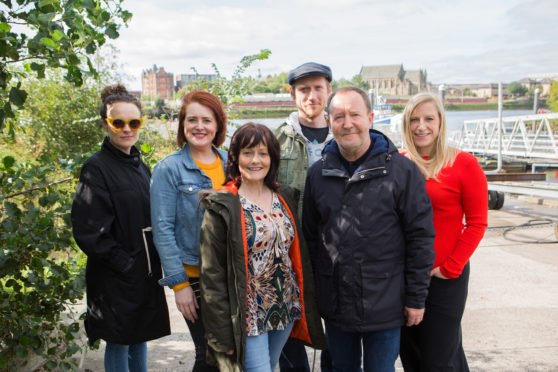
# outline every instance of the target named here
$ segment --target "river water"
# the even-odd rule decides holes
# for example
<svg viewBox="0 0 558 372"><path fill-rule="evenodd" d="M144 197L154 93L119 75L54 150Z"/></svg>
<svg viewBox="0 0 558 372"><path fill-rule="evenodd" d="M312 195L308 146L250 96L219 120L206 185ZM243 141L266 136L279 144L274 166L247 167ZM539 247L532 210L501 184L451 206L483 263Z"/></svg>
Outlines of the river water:
<svg viewBox="0 0 558 372"><path fill-rule="evenodd" d="M493 118L498 118L498 111L486 111L446 111L446 119L448 130L448 136L451 136L453 132L457 132L461 130L465 120L473 120ZM238 119L231 121L239 126L251 121L263 124L271 128L273 128L279 125L285 121L285 117L280 118L269 118L247 119ZM526 115L532 114L532 110L503 110L503 117ZM547 176L547 181L552 182L558 182L558 172L555 170L550 170L546 172ZM228 129L229 134L231 134L237 129L232 124ZM229 140L227 138L227 146Z"/></svg>
<svg viewBox="0 0 558 372"><path fill-rule="evenodd" d="M497 111L446 111L446 119L449 135L452 132L461 130L464 120L473 120L491 118L495 118L499 115ZM277 126L284 122L286 118L282 117L280 118L270 118L248 119L237 119L232 121L239 125L241 125L251 121L263 124L272 128ZM503 116L515 116L532 114L532 110L503 110ZM231 128L232 132L234 132L235 128Z"/></svg>

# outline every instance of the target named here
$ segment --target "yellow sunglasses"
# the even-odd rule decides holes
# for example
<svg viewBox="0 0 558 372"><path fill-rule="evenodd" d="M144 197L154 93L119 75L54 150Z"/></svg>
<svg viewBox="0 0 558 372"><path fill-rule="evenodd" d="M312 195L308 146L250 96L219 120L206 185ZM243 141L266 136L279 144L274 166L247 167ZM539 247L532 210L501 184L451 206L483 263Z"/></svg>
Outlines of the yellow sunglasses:
<svg viewBox="0 0 558 372"><path fill-rule="evenodd" d="M117 118L106 118L107 123L111 126L113 130L117 131L121 131L125 126L127 123L130 128L130 129L135 131L140 129L142 125L143 119L141 118L134 118L127 121L123 119Z"/></svg>

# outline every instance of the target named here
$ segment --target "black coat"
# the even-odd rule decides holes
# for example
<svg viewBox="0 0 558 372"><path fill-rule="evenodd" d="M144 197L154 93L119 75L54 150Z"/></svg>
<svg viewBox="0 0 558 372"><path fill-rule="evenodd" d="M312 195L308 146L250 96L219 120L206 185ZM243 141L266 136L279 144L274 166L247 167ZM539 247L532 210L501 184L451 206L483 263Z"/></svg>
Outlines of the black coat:
<svg viewBox="0 0 558 372"><path fill-rule="evenodd" d="M345 331L354 332L371 332L399 327L404 324L404 306L424 309L434 257L434 237L433 216L430 200L425 190L425 179L415 165L408 159L401 155L388 138L376 131L371 131L372 150L350 178L342 163L337 143L333 141L324 148L322 161L318 161L309 169L304 197L303 218L303 228L313 265L319 309L322 317Z"/></svg>
<svg viewBox="0 0 558 372"><path fill-rule="evenodd" d="M142 162L138 150L133 146L130 156L115 148L106 137L102 148L86 161L82 169L71 212L74 239L87 256L86 280L87 292L87 314L85 322L86 331L91 345L99 338L112 343L130 345L158 338L170 334L168 310L164 290L156 281L162 277L160 261L152 240L151 232L141 232L150 225L150 204L149 200L150 174L149 168Z"/></svg>

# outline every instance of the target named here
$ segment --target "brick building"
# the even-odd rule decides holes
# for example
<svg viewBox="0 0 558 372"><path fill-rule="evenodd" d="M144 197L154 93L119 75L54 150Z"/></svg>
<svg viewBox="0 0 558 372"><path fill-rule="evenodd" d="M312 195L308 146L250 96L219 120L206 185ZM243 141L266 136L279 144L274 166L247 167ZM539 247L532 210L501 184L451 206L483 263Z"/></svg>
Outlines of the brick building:
<svg viewBox="0 0 558 372"><path fill-rule="evenodd" d="M165 72L164 67L157 67L155 64L152 69L147 69L142 72L142 96L149 95L154 99L159 96L163 99L167 100L173 98L174 88L174 74Z"/></svg>

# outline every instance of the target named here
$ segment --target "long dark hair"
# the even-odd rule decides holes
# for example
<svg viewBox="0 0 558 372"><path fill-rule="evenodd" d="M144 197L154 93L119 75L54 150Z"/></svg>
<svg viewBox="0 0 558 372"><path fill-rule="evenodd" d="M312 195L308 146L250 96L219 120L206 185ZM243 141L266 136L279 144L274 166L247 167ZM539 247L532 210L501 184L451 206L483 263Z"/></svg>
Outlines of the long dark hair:
<svg viewBox="0 0 558 372"><path fill-rule="evenodd" d="M264 179L264 184L272 190L277 191L279 187L277 181L280 158L280 146L278 140L269 128L262 124L251 122L245 124L236 131L232 137L228 153L227 171L226 178L226 182L235 181L236 185L240 186L242 181L238 162L240 151L245 148L251 148L263 143L267 148L270 158L270 168Z"/></svg>

